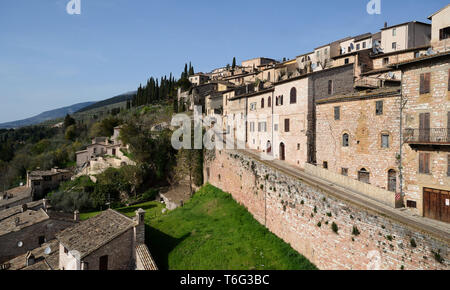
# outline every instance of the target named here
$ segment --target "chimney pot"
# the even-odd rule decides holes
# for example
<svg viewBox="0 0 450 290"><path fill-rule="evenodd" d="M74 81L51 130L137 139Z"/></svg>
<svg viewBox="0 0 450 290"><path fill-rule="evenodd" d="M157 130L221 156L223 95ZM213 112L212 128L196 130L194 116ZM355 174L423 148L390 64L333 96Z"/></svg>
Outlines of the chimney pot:
<svg viewBox="0 0 450 290"><path fill-rule="evenodd" d="M79 220L80 222L80 213L77 209L74 213L74 221L78 222Z"/></svg>
<svg viewBox="0 0 450 290"><path fill-rule="evenodd" d="M26 266L30 266L35 264L35 257L30 250L27 254L26 259Z"/></svg>

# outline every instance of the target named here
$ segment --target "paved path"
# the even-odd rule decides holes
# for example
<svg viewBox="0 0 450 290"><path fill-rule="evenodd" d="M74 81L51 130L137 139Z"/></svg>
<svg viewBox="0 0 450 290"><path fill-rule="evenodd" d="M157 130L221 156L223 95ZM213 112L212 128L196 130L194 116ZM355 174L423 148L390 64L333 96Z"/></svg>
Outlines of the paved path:
<svg viewBox="0 0 450 290"><path fill-rule="evenodd" d="M374 212L381 215L394 220L423 233L431 235L450 244L450 224L433 220L415 215L404 209L395 209L363 195L360 193L337 185L307 173L303 170L285 163L279 160L268 161L262 159L259 152L247 149L243 151L238 151L244 153L250 157L266 165L282 172L290 176L323 190L329 194L339 199Z"/></svg>

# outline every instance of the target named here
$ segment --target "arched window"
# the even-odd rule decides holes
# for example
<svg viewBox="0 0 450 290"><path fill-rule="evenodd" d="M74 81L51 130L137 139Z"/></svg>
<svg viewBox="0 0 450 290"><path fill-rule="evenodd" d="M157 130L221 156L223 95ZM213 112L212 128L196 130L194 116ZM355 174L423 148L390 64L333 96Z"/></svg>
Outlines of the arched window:
<svg viewBox="0 0 450 290"><path fill-rule="evenodd" d="M261 100L261 108L263 109L265 106L265 101L263 97Z"/></svg>
<svg viewBox="0 0 450 290"><path fill-rule="evenodd" d="M297 91L295 87L294 86L291 90L290 95L290 104L296 104L297 102Z"/></svg>
<svg viewBox="0 0 450 290"><path fill-rule="evenodd" d="M391 170L388 171L388 190L392 192L396 192L397 188L397 173L396 171L391 169Z"/></svg>
<svg viewBox="0 0 450 290"><path fill-rule="evenodd" d="M349 147L349 134L345 133L344 135L343 133L343 141L342 146L345 147Z"/></svg>
<svg viewBox="0 0 450 290"><path fill-rule="evenodd" d="M272 100L270 96L268 98L268 106L270 109L271 105Z"/></svg>
<svg viewBox="0 0 450 290"><path fill-rule="evenodd" d="M365 183L370 184L370 175L369 171L368 171L364 168L362 168L358 173L358 180Z"/></svg>

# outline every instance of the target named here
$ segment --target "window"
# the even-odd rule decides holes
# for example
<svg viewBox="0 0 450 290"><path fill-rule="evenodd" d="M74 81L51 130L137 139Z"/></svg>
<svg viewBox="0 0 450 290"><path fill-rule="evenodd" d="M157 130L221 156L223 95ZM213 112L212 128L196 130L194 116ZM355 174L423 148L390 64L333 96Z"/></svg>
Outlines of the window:
<svg viewBox="0 0 450 290"><path fill-rule="evenodd" d="M383 115L383 101L377 101L376 104L376 115Z"/></svg>
<svg viewBox="0 0 450 290"><path fill-rule="evenodd" d="M385 148L389 148L389 135L387 134L382 134L381 139L381 147L387 149Z"/></svg>
<svg viewBox="0 0 450 290"><path fill-rule="evenodd" d="M425 73L420 75L420 94L425 94L430 93L430 85L431 73Z"/></svg>
<svg viewBox="0 0 450 290"><path fill-rule="evenodd" d="M328 55L328 48L325 48L324 53L326 55Z"/></svg>
<svg viewBox="0 0 450 290"><path fill-rule="evenodd" d="M389 63L389 58L387 57L385 58L383 58L383 65L388 65Z"/></svg>
<svg viewBox="0 0 450 290"><path fill-rule="evenodd" d="M296 104L297 102L297 91L295 87L293 87L290 92L290 104Z"/></svg>
<svg viewBox="0 0 450 290"><path fill-rule="evenodd" d="M250 132L254 132L255 128L255 123L254 122L250 122Z"/></svg>
<svg viewBox="0 0 450 290"><path fill-rule="evenodd" d="M334 107L334 119L336 120L340 120L340 106L336 107Z"/></svg>
<svg viewBox="0 0 450 290"><path fill-rule="evenodd" d="M264 109L265 105L265 101L263 97L261 100L261 109Z"/></svg>
<svg viewBox="0 0 450 290"><path fill-rule="evenodd" d="M358 172L358 179L360 182L364 182L365 183L370 184L370 173L364 168L362 169Z"/></svg>
<svg viewBox="0 0 450 290"><path fill-rule="evenodd" d="M398 43L394 42L392 44L392 49L395 50L397 49L397 44Z"/></svg>
<svg viewBox="0 0 450 290"><path fill-rule="evenodd" d="M367 48L366 47L366 42L363 42L362 45L363 49Z"/></svg>
<svg viewBox="0 0 450 290"><path fill-rule="evenodd" d="M256 109L256 107L257 103L251 103L250 105L250 109L251 111L255 111Z"/></svg>
<svg viewBox="0 0 450 290"><path fill-rule="evenodd" d="M396 28L393 28L392 32L392 36L396 36Z"/></svg>
<svg viewBox="0 0 450 290"><path fill-rule="evenodd" d="M271 103L272 100L270 96L268 98L268 107L270 108L272 104Z"/></svg>
<svg viewBox="0 0 450 290"><path fill-rule="evenodd" d="M349 58L345 58L344 62L345 64L349 64Z"/></svg>
<svg viewBox="0 0 450 290"><path fill-rule="evenodd" d="M430 153L420 153L419 156L419 173L424 174L430 174Z"/></svg>
<svg viewBox="0 0 450 290"><path fill-rule="evenodd" d="M328 95L332 95L333 93L333 80L329 80L328 83Z"/></svg>
<svg viewBox="0 0 450 290"><path fill-rule="evenodd" d="M450 91L450 70L449 68L448 77L448 91Z"/></svg>
<svg viewBox="0 0 450 290"><path fill-rule="evenodd" d="M289 119L285 119L285 132L290 132L290 120Z"/></svg>
<svg viewBox="0 0 450 290"><path fill-rule="evenodd" d="M356 47L357 50L360 50L360 44L357 44Z"/></svg>
<svg viewBox="0 0 450 290"><path fill-rule="evenodd" d="M348 176L348 168L342 168L341 170L341 174L344 176Z"/></svg>
<svg viewBox="0 0 450 290"><path fill-rule="evenodd" d="M274 131L277 132L278 132L279 125L277 124L275 124L274 127Z"/></svg>
<svg viewBox="0 0 450 290"><path fill-rule="evenodd" d="M447 28L440 29L440 40L442 40L450 38L450 27L445 27Z"/></svg>
<svg viewBox="0 0 450 290"><path fill-rule="evenodd" d="M283 103L283 95L281 95L280 98L280 104L282 107Z"/></svg>
<svg viewBox="0 0 450 290"><path fill-rule="evenodd" d="M343 147L349 147L349 134L345 133L344 135L343 133L343 144L342 142Z"/></svg>
<svg viewBox="0 0 450 290"><path fill-rule="evenodd" d="M328 169L328 162L326 161L323 162L323 167L324 169Z"/></svg>
<svg viewBox="0 0 450 290"><path fill-rule="evenodd" d="M450 177L450 155L448 155L448 161L447 159L448 164L447 169L447 176Z"/></svg>
<svg viewBox="0 0 450 290"><path fill-rule="evenodd" d="M299 144L297 144L297 150L299 151L301 149L301 145ZM450 154L449 157L450 159Z"/></svg>
<svg viewBox="0 0 450 290"><path fill-rule="evenodd" d="M407 200L407 207L410 208L417 208L417 202L415 201Z"/></svg>

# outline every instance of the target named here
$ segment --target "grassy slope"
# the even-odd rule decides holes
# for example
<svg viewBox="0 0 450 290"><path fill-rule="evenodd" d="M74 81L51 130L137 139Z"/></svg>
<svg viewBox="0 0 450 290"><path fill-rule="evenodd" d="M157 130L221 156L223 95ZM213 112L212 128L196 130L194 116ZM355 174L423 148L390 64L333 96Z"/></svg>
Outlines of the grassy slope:
<svg viewBox="0 0 450 290"><path fill-rule="evenodd" d="M154 202L144 204L121 210L120 211L132 216L135 210L142 206L147 211L146 220L147 243L160 269L183 270L289 270L316 269L308 260L296 252L288 245L257 222L245 208L239 205L227 194L212 186L206 185L185 206L161 216L162 205Z"/></svg>

